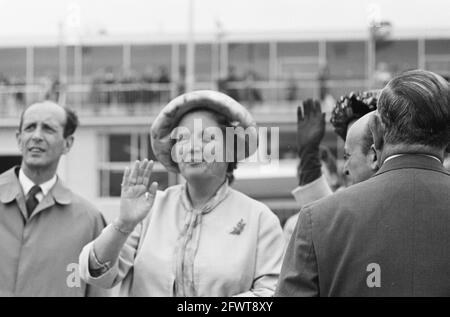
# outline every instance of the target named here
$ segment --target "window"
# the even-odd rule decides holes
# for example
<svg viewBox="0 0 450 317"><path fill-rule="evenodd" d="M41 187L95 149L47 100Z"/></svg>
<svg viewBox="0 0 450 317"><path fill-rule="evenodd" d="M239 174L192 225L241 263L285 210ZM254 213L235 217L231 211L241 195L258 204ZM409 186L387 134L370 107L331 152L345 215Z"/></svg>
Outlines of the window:
<svg viewBox="0 0 450 317"><path fill-rule="evenodd" d="M141 102L145 104L154 103L158 105L167 103L170 99L171 88L170 84L174 79L172 76L172 49L171 45L132 45L130 48L130 65L132 72L136 76L132 79L127 81L127 83L139 83L134 92L136 101ZM129 103L127 99L124 100Z"/></svg>
<svg viewBox="0 0 450 317"><path fill-rule="evenodd" d="M84 82L90 83L93 77L99 77L107 83L117 80L117 77L121 71L123 66L123 46L84 46L82 49L82 65L83 63L82 72Z"/></svg>
<svg viewBox="0 0 450 317"><path fill-rule="evenodd" d="M353 41L355 42L327 42L326 46L327 54L327 63L330 79L363 79L366 75L366 43L361 41L362 42Z"/></svg>
<svg viewBox="0 0 450 317"><path fill-rule="evenodd" d="M26 73L26 48L0 48L0 78L5 77L9 83L15 83L18 81L25 81Z"/></svg>
<svg viewBox="0 0 450 317"><path fill-rule="evenodd" d="M248 72L253 72L257 80L269 80L269 67L270 63L269 58L269 43L231 43L229 46L229 63L230 67L235 68L238 77L246 77Z"/></svg>
<svg viewBox="0 0 450 317"><path fill-rule="evenodd" d="M29 103L44 99L50 99L48 100L58 101L60 94L60 90L61 88L59 80L59 47L36 47L34 50L34 83L39 85L39 91L31 93L29 92L27 96L27 102Z"/></svg>
<svg viewBox="0 0 450 317"><path fill-rule="evenodd" d="M217 52L213 50L212 44L195 44L194 69L194 78L195 84L194 89L216 89L213 81L218 78L213 77L213 68L218 66L213 66L213 61L217 62L217 56L213 56L213 54L217 54ZM179 67L178 72L179 79L180 83L178 88L180 93L184 92L184 82L186 79L186 73L187 69L186 65L187 51L187 46L184 44L180 44L179 47L178 60L177 62Z"/></svg>
<svg viewBox="0 0 450 317"><path fill-rule="evenodd" d="M154 166L151 181L158 181L158 190L163 190L167 188L169 184L169 174L161 164L157 162L150 145L150 135L146 132L132 134L126 133L105 134L100 136L101 142L102 161L99 165L100 189L100 197L120 197L122 178L125 167L129 166L131 162L146 158L154 160L156 162Z"/></svg>
<svg viewBox="0 0 450 317"><path fill-rule="evenodd" d="M69 46L65 48L66 56L66 67L67 81L70 83L74 83L76 82L75 57L75 47L73 46Z"/></svg>
<svg viewBox="0 0 450 317"><path fill-rule="evenodd" d="M230 43L228 46L229 69L227 78L224 79L226 90L228 94L239 101L243 101L247 105L251 106L254 104L261 103L269 99L273 99L273 89L269 87L267 82L270 76L270 47L269 43Z"/></svg>
<svg viewBox="0 0 450 317"><path fill-rule="evenodd" d="M195 50L195 73L196 81L199 82L212 81L212 59L213 61L212 52L212 44L197 44Z"/></svg>
<svg viewBox="0 0 450 317"><path fill-rule="evenodd" d="M425 69L435 72L444 76L450 77L450 40L427 40L425 43Z"/></svg>
<svg viewBox="0 0 450 317"><path fill-rule="evenodd" d="M319 67L319 46L318 42L282 42L277 44L277 54L278 76L283 79L292 79L290 78L303 79L308 78L317 79L320 70Z"/></svg>
<svg viewBox="0 0 450 317"><path fill-rule="evenodd" d="M13 115L21 108L18 106L25 106L27 103L27 99L25 86L26 82L26 48L0 48L0 115L4 114Z"/></svg>
<svg viewBox="0 0 450 317"><path fill-rule="evenodd" d="M171 74L171 45L134 45L130 47L131 53L131 68L136 71L141 75L148 77L156 82L162 75L166 76Z"/></svg>
<svg viewBox="0 0 450 317"><path fill-rule="evenodd" d="M51 79L56 79L59 75L59 51L58 47L35 47L34 50L34 74L35 78L38 82L44 78Z"/></svg>
<svg viewBox="0 0 450 317"><path fill-rule="evenodd" d="M397 74L401 72L409 69L413 69L417 68L418 54L418 46L417 41L378 41L376 45L376 68L378 69L383 66L379 64L383 64L386 65L388 71L393 75Z"/></svg>
<svg viewBox="0 0 450 317"><path fill-rule="evenodd" d="M441 40L426 40L425 45L425 54L428 55L449 55L450 53L450 40L448 39L443 39Z"/></svg>

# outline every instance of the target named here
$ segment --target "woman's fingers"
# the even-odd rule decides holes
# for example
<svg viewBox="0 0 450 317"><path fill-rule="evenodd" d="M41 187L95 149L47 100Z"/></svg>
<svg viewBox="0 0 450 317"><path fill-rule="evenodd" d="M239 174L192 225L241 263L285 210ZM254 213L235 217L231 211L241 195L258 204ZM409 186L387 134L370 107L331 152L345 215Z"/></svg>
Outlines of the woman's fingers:
<svg viewBox="0 0 450 317"><path fill-rule="evenodd" d="M128 187L129 185L130 168L127 166L125 169L123 176L122 183L122 187Z"/></svg>
<svg viewBox="0 0 450 317"><path fill-rule="evenodd" d="M309 98L307 100L303 102L303 106L304 118L309 119L310 117L313 113L313 100Z"/></svg>
<svg viewBox="0 0 450 317"><path fill-rule="evenodd" d="M147 166L144 172L143 178L143 182L144 186L148 189L150 184L150 179L154 163L152 160L149 162L148 162Z"/></svg>
<svg viewBox="0 0 450 317"><path fill-rule="evenodd" d="M302 110L302 105L298 105L297 108L297 121L299 122L304 120L303 109Z"/></svg>
<svg viewBox="0 0 450 317"><path fill-rule="evenodd" d="M125 170L122 183L122 186L144 185L147 190L148 190L150 183L150 178L152 170L154 163L153 161L148 161L148 159L144 159L143 161L136 161L131 168L127 167Z"/></svg>
<svg viewBox="0 0 450 317"><path fill-rule="evenodd" d="M144 159L144 160L140 162L139 167L137 179L137 184L143 184L144 176L145 171L148 164L148 160L146 159Z"/></svg>
<svg viewBox="0 0 450 317"><path fill-rule="evenodd" d="M320 101L316 100L314 100L314 113L317 115L321 114L322 112Z"/></svg>
<svg viewBox="0 0 450 317"><path fill-rule="evenodd" d="M146 193L146 197L150 204L153 205L154 200L156 196L158 184L157 182L153 182L150 187L148 192Z"/></svg>
<svg viewBox="0 0 450 317"><path fill-rule="evenodd" d="M140 162L138 161L136 161L133 166L131 172L129 179L130 186L131 185L136 185L137 181L138 174L139 172L139 168Z"/></svg>

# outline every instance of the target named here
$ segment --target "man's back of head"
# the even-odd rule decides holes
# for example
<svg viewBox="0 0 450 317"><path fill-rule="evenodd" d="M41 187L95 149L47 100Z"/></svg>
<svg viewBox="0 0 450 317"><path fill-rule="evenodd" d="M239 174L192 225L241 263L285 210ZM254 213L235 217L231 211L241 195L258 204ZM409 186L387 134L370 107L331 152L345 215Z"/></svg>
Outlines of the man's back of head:
<svg viewBox="0 0 450 317"><path fill-rule="evenodd" d="M440 76L432 72L421 70L413 70L401 74L390 81L383 90L380 96L378 104L378 110L380 114L384 129L384 143L390 145L415 145L433 148L440 150L446 147L450 139L450 125L449 84Z"/></svg>

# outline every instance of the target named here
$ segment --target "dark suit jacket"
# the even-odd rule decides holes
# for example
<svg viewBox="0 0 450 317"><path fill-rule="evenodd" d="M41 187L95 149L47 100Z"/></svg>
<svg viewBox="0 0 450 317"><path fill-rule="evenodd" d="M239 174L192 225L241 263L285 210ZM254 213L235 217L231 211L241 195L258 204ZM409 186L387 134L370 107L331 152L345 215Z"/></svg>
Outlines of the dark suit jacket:
<svg viewBox="0 0 450 317"><path fill-rule="evenodd" d="M353 186L306 206L301 210L298 222L287 249L276 294L278 296L450 296L450 175L436 159L422 155L405 155L388 160L378 172L369 180Z"/></svg>

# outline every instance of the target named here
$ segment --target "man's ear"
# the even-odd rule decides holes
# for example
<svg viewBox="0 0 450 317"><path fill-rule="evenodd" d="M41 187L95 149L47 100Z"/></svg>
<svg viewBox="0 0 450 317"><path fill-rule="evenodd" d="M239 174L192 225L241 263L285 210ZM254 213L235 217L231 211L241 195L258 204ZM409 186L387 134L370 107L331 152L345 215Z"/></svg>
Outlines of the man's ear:
<svg viewBox="0 0 450 317"><path fill-rule="evenodd" d="M381 120L377 111L373 111L369 119L369 128L373 138L374 142L374 146L378 156L379 156L384 144L384 129Z"/></svg>
<svg viewBox="0 0 450 317"><path fill-rule="evenodd" d="M19 130L16 130L16 138L17 144L19 148L20 151L22 141L21 136L21 134Z"/></svg>
<svg viewBox="0 0 450 317"><path fill-rule="evenodd" d="M369 156L369 164L370 168L374 171L376 171L380 168L379 163L380 154L377 153L377 150L376 150L374 145L372 143L371 148L370 147L368 158Z"/></svg>
<svg viewBox="0 0 450 317"><path fill-rule="evenodd" d="M67 137L64 142L65 142L65 147L63 153L63 154L67 154L70 150L74 142L74 137L75 136L71 135Z"/></svg>

